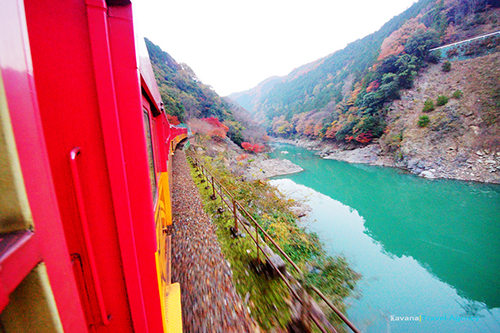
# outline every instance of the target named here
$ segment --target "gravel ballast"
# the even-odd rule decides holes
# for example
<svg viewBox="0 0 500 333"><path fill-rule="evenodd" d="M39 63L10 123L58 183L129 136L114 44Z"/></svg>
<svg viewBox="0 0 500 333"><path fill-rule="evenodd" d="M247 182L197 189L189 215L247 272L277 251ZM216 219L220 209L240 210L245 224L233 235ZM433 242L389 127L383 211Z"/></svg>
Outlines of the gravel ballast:
<svg viewBox="0 0 500 333"><path fill-rule="evenodd" d="M190 174L190 170L184 151L177 151L173 157L172 212L173 219L172 236L172 282L179 282L181 286L181 296L183 323L184 332L251 332L258 331L240 297L236 292L233 282L231 268L223 256L216 236L214 227L204 210L199 192Z"/></svg>

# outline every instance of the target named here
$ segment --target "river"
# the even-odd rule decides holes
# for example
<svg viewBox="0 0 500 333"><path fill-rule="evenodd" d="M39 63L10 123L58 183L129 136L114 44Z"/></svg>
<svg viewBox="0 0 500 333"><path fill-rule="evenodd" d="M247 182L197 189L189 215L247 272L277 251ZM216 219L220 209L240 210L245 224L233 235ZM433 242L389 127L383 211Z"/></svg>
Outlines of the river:
<svg viewBox="0 0 500 333"><path fill-rule="evenodd" d="M271 183L289 195L306 201L313 209L304 223L307 229L318 234L330 255L342 254L350 261L352 268L363 275L353 296L347 300L349 317L363 332L500 332L500 186L487 184L449 180L432 180L424 179L397 169L347 163L333 160L324 160L305 149L289 145L277 144L271 157L291 160L305 169L302 173L272 178Z"/></svg>

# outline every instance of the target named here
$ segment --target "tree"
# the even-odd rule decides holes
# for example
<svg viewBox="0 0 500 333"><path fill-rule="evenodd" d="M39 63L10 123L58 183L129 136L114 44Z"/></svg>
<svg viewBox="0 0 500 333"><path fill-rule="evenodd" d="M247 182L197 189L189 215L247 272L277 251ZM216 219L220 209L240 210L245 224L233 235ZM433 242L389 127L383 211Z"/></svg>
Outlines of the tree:
<svg viewBox="0 0 500 333"><path fill-rule="evenodd" d="M422 128L422 127L426 127L429 124L430 120L428 116L426 115L421 115L419 118L418 122L418 126Z"/></svg>
<svg viewBox="0 0 500 333"><path fill-rule="evenodd" d="M180 124L180 121L179 121L177 116L169 115L171 114L166 114L167 118L167 119L169 123L170 124L175 126Z"/></svg>
<svg viewBox="0 0 500 333"><path fill-rule="evenodd" d="M423 112L429 112L434 110L435 108L434 103L432 99L427 99L424 103Z"/></svg>
<svg viewBox="0 0 500 333"><path fill-rule="evenodd" d="M256 153L260 153L264 147L264 145L254 144L252 144L248 142L242 142L242 144L241 145L244 150L250 151Z"/></svg>
<svg viewBox="0 0 500 333"><path fill-rule="evenodd" d="M399 84L402 88L407 89L411 88L413 81L417 74L417 71L419 67L418 58L411 55L405 54L400 56L396 62L396 65L398 69L397 73L398 75L398 80Z"/></svg>
<svg viewBox="0 0 500 333"><path fill-rule="evenodd" d="M379 60L385 59L389 56L394 55L398 55L402 54L405 50L405 46L408 40L414 31L421 30L425 31L426 27L424 24L420 23L418 18L416 17L409 20L402 25L399 29L395 31L388 37L383 41L378 59Z"/></svg>
<svg viewBox="0 0 500 333"><path fill-rule="evenodd" d="M451 70L451 62L448 60L447 60L443 63L442 68L442 70L445 72L450 72Z"/></svg>
<svg viewBox="0 0 500 333"><path fill-rule="evenodd" d="M415 56L420 60L426 60L429 54L429 50L434 47L438 45L438 36L436 32L432 30L425 31L419 30L410 37L405 45L405 49L408 54Z"/></svg>
<svg viewBox="0 0 500 333"><path fill-rule="evenodd" d="M446 104L447 104L448 100L448 97L443 95L439 95L437 98L437 103L435 103L439 106L442 106Z"/></svg>
<svg viewBox="0 0 500 333"><path fill-rule="evenodd" d="M208 133L211 137L217 137L222 139L226 138L227 133L229 129L227 126L220 122L218 118L212 117L210 117L206 118L201 119L206 123L212 126Z"/></svg>

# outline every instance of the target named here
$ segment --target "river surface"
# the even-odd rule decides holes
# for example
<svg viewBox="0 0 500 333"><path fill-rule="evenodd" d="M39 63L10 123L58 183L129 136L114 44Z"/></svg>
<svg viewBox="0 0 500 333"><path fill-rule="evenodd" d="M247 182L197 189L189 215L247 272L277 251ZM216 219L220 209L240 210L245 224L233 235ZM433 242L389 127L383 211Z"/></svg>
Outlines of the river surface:
<svg viewBox="0 0 500 333"><path fill-rule="evenodd" d="M332 255L343 254L349 261L353 269L362 274L354 296L346 301L349 305L348 316L363 332L500 332L500 186L461 181L424 179L397 169L387 168L322 159L306 149L277 143L271 157L291 160L305 169L302 173L274 178L271 183L290 196L303 199L313 210L304 223L307 229L317 233L324 244L327 252Z"/></svg>

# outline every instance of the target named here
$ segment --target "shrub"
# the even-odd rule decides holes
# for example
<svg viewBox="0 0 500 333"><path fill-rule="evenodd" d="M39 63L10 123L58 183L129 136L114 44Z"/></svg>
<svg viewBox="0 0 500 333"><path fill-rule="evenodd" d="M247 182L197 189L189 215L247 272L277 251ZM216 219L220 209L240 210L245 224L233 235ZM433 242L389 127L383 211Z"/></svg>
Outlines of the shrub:
<svg viewBox="0 0 500 333"><path fill-rule="evenodd" d="M442 57L442 51L440 50L436 50L434 51L429 53L427 60L429 62L435 64L439 63Z"/></svg>
<svg viewBox="0 0 500 333"><path fill-rule="evenodd" d="M248 142L242 142L242 144L241 145L244 150L250 151L256 153L260 153L264 147L264 145L260 145L256 143L257 144L252 144Z"/></svg>
<svg viewBox="0 0 500 333"><path fill-rule="evenodd" d="M180 124L180 122L177 116L168 114L166 114L167 120L169 123L170 124L175 126Z"/></svg>
<svg viewBox="0 0 500 333"><path fill-rule="evenodd" d="M434 110L435 108L434 103L432 99L427 99L424 103L423 112L429 112Z"/></svg>
<svg viewBox="0 0 500 333"><path fill-rule="evenodd" d="M426 115L421 115L419 118L418 122L418 126L421 127L425 127L429 124L430 120L428 116Z"/></svg>
<svg viewBox="0 0 500 333"><path fill-rule="evenodd" d="M450 72L451 70L451 62L447 60L447 61L444 62L442 66L442 70L445 72Z"/></svg>
<svg viewBox="0 0 500 333"><path fill-rule="evenodd" d="M438 106L442 106L446 104L447 104L448 100L448 97L443 95L439 95L437 99L437 104Z"/></svg>
<svg viewBox="0 0 500 333"><path fill-rule="evenodd" d="M452 95L453 98L455 99L459 99L463 96L463 92L460 90L456 90Z"/></svg>

